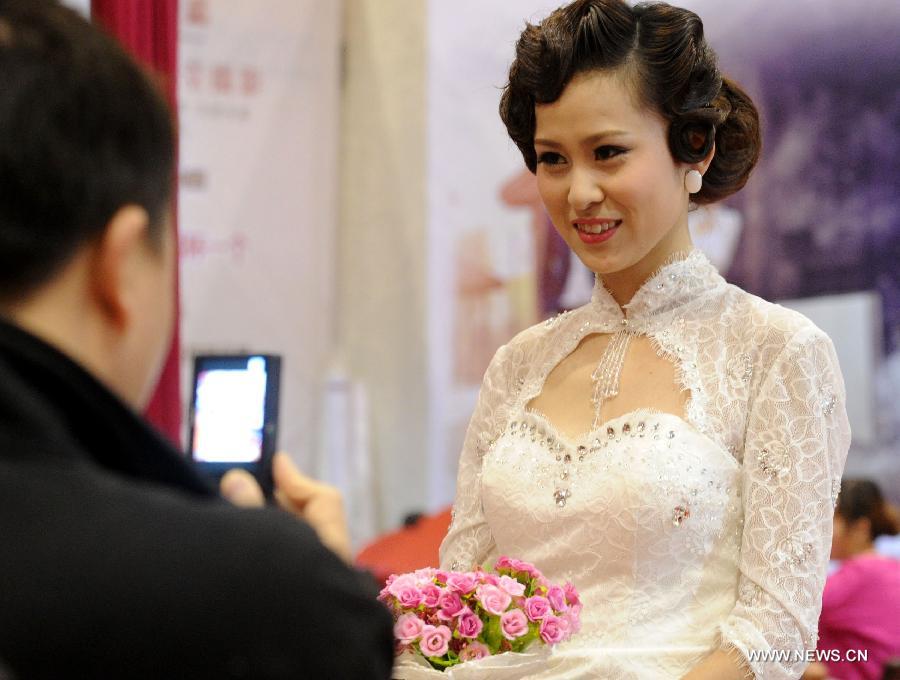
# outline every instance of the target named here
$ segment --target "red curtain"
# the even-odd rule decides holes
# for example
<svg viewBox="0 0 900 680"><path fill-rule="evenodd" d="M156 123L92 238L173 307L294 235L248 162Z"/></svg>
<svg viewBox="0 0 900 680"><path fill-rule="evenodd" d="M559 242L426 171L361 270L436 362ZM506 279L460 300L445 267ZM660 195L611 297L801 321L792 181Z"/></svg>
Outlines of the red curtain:
<svg viewBox="0 0 900 680"><path fill-rule="evenodd" d="M173 111L177 111L177 30L178 0L91 0L92 18L119 39L130 52L145 64L160 74ZM179 370L179 347L180 337L177 313L174 338L158 385L146 413L147 418L180 447L181 409ZM177 235L177 185L173 192L173 222ZM178 286L176 269L176 291Z"/></svg>

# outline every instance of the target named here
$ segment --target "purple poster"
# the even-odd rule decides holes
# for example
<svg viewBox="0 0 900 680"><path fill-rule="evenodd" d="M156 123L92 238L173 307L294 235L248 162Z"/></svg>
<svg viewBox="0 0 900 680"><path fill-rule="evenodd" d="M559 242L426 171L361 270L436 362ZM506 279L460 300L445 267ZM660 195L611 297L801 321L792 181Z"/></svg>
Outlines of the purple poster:
<svg viewBox="0 0 900 680"><path fill-rule="evenodd" d="M759 1L743 3L687 2L704 20L708 37L719 53L722 69L746 87L760 108L764 134L763 158L746 188L721 210L737 217L738 230L729 230L736 246L723 272L731 281L760 296L777 301L814 299L824 312L845 300L872 299L872 315L847 316L837 332L828 329L840 351L850 400L866 401L857 424L846 476L875 476L895 503L900 501L900 3L889 1L850 3L835 0L776 3ZM856 366L859 348L871 353L871 366ZM871 369L871 380L857 380L866 369Z"/></svg>

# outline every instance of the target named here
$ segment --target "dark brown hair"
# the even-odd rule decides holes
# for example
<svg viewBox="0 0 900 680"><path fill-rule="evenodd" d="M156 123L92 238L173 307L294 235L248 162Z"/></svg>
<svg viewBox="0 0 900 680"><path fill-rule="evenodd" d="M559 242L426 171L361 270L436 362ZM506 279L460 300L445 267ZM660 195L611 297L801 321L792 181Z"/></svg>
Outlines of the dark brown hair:
<svg viewBox="0 0 900 680"><path fill-rule="evenodd" d="M527 24L516 45L516 54L500 104L500 114L510 136L519 148L529 169L534 173L538 164L534 147L535 105L555 102L575 75L591 71L606 71L622 68L635 84L639 101L660 113L669 122L668 143L674 160L693 164L705 158L715 142L716 154L704 177L702 190L691 198L697 204L713 203L741 189L759 157L761 142L758 112L749 96L735 83L721 76L715 54L705 41L702 22L695 13L663 3L642 3L632 8L622 0L578 0L558 9L537 25Z"/></svg>
<svg viewBox="0 0 900 680"><path fill-rule="evenodd" d="M895 513L885 500L878 485L869 479L849 479L843 481L841 487L835 512L849 523L862 519L868 519L871 526L871 540L875 539L882 535L894 535L900 531L900 527Z"/></svg>

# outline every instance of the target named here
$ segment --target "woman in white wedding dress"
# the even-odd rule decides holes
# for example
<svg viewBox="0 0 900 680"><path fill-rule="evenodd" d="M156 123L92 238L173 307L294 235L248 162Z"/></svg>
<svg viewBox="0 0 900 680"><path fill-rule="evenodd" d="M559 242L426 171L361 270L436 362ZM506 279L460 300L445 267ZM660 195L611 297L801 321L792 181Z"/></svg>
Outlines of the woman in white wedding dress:
<svg viewBox="0 0 900 680"><path fill-rule="evenodd" d="M758 115L750 98L734 83L721 77L696 14L660 3L632 8L618 0L578 0L523 31L501 102L501 116L538 182L542 200L557 230L598 279L591 303L521 333L498 351L487 371L461 456L453 521L440 553L443 568L467 569L507 555L535 563L551 581L573 581L583 598L582 632L555 648L464 663L443 675L450 678L709 678L798 678L807 664L804 650L815 650L817 622L830 547L833 507L849 443L843 383L830 339L806 318L729 285L689 240L688 209L724 198L743 186L759 154ZM399 664L395 676L410 679L435 673Z"/></svg>

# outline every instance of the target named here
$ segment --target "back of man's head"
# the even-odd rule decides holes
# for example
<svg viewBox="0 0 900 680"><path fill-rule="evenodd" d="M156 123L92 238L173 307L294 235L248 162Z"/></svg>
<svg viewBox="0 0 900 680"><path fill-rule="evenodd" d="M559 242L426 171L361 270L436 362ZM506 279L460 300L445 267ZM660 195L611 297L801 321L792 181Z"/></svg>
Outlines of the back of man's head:
<svg viewBox="0 0 900 680"><path fill-rule="evenodd" d="M53 278L79 249L100 237L112 216L126 204L144 207L150 219L150 238L161 238L172 181L175 144L171 113L155 85L112 39L96 29L75 12L51 0L0 0L0 303L17 301Z"/></svg>

